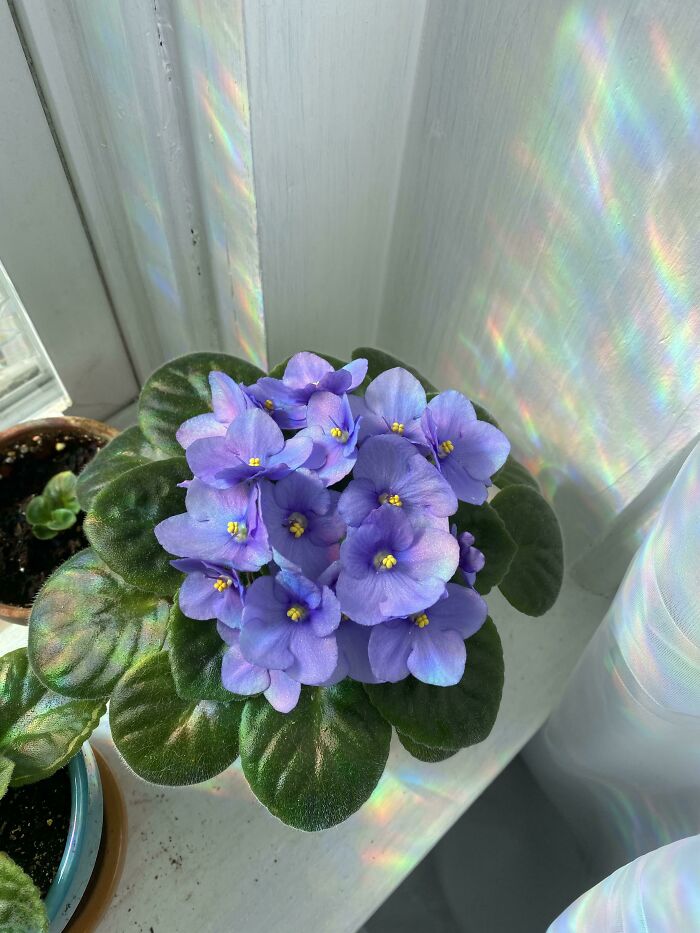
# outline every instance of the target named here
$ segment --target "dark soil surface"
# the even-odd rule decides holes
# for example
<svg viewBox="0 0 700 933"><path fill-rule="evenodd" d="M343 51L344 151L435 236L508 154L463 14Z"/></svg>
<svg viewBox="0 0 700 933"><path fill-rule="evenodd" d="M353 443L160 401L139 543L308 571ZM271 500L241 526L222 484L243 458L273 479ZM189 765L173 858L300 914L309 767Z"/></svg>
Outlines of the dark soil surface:
<svg viewBox="0 0 700 933"><path fill-rule="evenodd" d="M64 851L68 835L71 807L70 785L67 768L63 768L46 780L16 788L10 788L0 803L0 851L6 852L33 880L44 899L57 871Z"/></svg>
<svg viewBox="0 0 700 933"><path fill-rule="evenodd" d="M27 501L33 496L41 493L47 481L55 474L68 470L77 474L96 454L103 443L90 436L67 433L50 436L36 435L25 441L16 443L0 452L0 602L29 608L34 597L47 577L64 561L89 544L82 531L82 512L75 525L48 541L35 538L23 514Z"/></svg>

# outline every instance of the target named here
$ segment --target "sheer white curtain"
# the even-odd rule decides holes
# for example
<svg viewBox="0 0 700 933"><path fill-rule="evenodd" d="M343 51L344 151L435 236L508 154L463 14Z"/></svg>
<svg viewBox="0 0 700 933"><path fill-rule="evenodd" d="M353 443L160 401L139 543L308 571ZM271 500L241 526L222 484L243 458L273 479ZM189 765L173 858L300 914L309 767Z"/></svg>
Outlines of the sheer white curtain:
<svg viewBox="0 0 700 933"><path fill-rule="evenodd" d="M696 835L654 850L619 869L580 897L549 926L548 933L585 933L590 930L599 933L678 933L700 929L700 887L698 883L698 867L700 863L700 836Z"/></svg>
<svg viewBox="0 0 700 933"><path fill-rule="evenodd" d="M658 846L700 831L700 573L700 445L696 446L680 471L646 540L633 561L608 614L575 669L561 703L527 751L528 762L572 822L603 873Z"/></svg>

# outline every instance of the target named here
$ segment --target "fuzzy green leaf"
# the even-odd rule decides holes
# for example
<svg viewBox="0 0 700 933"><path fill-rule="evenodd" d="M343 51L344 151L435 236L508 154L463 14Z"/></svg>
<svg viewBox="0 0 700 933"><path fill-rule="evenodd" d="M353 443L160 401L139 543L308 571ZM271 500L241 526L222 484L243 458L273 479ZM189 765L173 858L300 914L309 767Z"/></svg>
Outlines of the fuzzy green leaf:
<svg viewBox="0 0 700 933"><path fill-rule="evenodd" d="M504 466L492 477L494 485L500 489L513 485L526 485L531 487L539 492L539 486L536 480L523 465L510 455L509 455Z"/></svg>
<svg viewBox="0 0 700 933"><path fill-rule="evenodd" d="M86 549L65 562L47 581L36 597L29 621L29 657L34 670L46 686L66 696L86 699L108 697L124 672L143 655L161 649L167 630L169 605L165 600L132 587L106 565L92 549Z"/></svg>
<svg viewBox="0 0 700 933"><path fill-rule="evenodd" d="M121 433L106 445L78 476L77 485L77 495L82 507L86 512L91 507L96 496L106 485L127 471L155 460L165 459L168 455L148 442L139 427L134 426Z"/></svg>
<svg viewBox="0 0 700 933"><path fill-rule="evenodd" d="M38 540L48 540L57 536L59 532L44 525L32 525L32 533Z"/></svg>
<svg viewBox="0 0 700 933"><path fill-rule="evenodd" d="M507 574L499 584L499 588L508 601L518 610L530 616L538 616L548 611L554 604L561 588L564 567L562 538L556 515L543 497L529 486L515 485L506 488L493 499L491 504L503 520L509 533L518 547Z"/></svg>
<svg viewBox="0 0 700 933"><path fill-rule="evenodd" d="M175 437L177 430L184 421L197 415L211 411L211 396L208 378L211 371L221 371L232 377L235 381L251 384L265 374L258 367L249 362L230 355L213 352L197 352L182 356L165 364L155 371L146 382L140 395L138 421L143 434L150 443L173 456L181 454L182 450Z"/></svg>
<svg viewBox="0 0 700 933"><path fill-rule="evenodd" d="M483 595L487 594L493 586L498 584L507 572L516 551L516 546L498 513L488 503L478 506L460 502L457 513L449 520L457 526L458 533L468 531L472 533L475 539L474 546L484 554L486 560L484 568L477 574L475 588ZM459 574L455 579L461 581Z"/></svg>
<svg viewBox="0 0 700 933"><path fill-rule="evenodd" d="M11 784L17 786L40 780L51 775L69 761L94 730L106 709L102 701L69 699L55 693L44 686L30 668L26 649L22 648L7 654L0 659L0 753L15 763Z"/></svg>
<svg viewBox="0 0 700 933"><path fill-rule="evenodd" d="M69 509L65 508L57 508L52 511L50 519L45 525L50 529L56 531L66 530L76 523L76 513Z"/></svg>
<svg viewBox="0 0 700 933"><path fill-rule="evenodd" d="M458 753L459 749L446 749L432 748L428 746L419 744L408 737L397 731L397 736L402 746L417 760L428 763L435 763L444 761Z"/></svg>
<svg viewBox="0 0 700 933"><path fill-rule="evenodd" d="M309 351L325 360L333 366L336 370L341 368L346 365L346 361L341 360L338 358L322 353L315 351ZM291 358L291 355L270 370L269 375L274 378L280 379L283 377L287 364Z"/></svg>
<svg viewBox="0 0 700 933"><path fill-rule="evenodd" d="M177 605L173 605L170 619L170 662L176 689L179 696L187 700L212 700L222 702L234 700L235 696L224 688L221 681L221 666L226 645L218 634L215 620L193 620L183 614Z"/></svg>
<svg viewBox="0 0 700 933"><path fill-rule="evenodd" d="M62 471L49 479L43 491L43 495L47 500L53 509L64 507L66 502L72 501L76 495L76 487L77 477L70 471Z"/></svg>
<svg viewBox="0 0 700 933"><path fill-rule="evenodd" d="M225 770L238 757L238 733L243 703L235 701L227 703L184 700L177 694L167 651L148 655L126 673L115 689L110 702L110 727L116 746L127 763L137 775L152 783L174 786L198 783L213 777Z"/></svg>
<svg viewBox="0 0 700 933"><path fill-rule="evenodd" d="M38 495L31 498L27 504L25 511L25 515L27 522L31 525L46 525L51 518L52 510L51 506L47 499L42 495Z"/></svg>
<svg viewBox="0 0 700 933"><path fill-rule="evenodd" d="M0 932L5 933L48 933L49 924L47 914L38 889L28 875L11 859L4 853L0 853Z"/></svg>
<svg viewBox="0 0 700 933"><path fill-rule="evenodd" d="M501 699L504 677L503 657L501 643L495 626L489 617L477 633L466 640L467 658L464 675L458 684L450 687L440 687L422 683L411 676L395 684L364 685L368 695L381 714L404 736L422 745L440 749L457 749L481 742L488 736L495 722Z"/></svg>
<svg viewBox="0 0 700 933"><path fill-rule="evenodd" d="M2 755L0 755L0 800L5 794L9 786L14 768L14 763L9 759Z"/></svg>
<svg viewBox="0 0 700 933"><path fill-rule="evenodd" d="M177 486L192 475L184 458L172 458L143 465L122 474L102 489L95 499L83 527L90 543L102 560L129 583L148 592L169 596L176 590L182 578L180 573L170 566L171 556L160 547L154 533L154 527L165 518L185 511L185 490Z"/></svg>
<svg viewBox="0 0 700 933"><path fill-rule="evenodd" d="M383 772L389 751L391 728L368 701L360 684L346 679L332 688L303 687L297 707L288 714L278 713L262 695L246 702L241 727L241 760L244 773L256 797L279 819L296 828L308 831L322 830L341 822L361 807L371 794Z"/></svg>
<svg viewBox="0 0 700 933"><path fill-rule="evenodd" d="M421 384L427 393L437 393L438 389L414 368L391 355L381 350L369 347L359 347L352 351L352 359L364 358L368 359L368 372L364 385L385 371L397 367L401 367L412 373Z"/></svg>

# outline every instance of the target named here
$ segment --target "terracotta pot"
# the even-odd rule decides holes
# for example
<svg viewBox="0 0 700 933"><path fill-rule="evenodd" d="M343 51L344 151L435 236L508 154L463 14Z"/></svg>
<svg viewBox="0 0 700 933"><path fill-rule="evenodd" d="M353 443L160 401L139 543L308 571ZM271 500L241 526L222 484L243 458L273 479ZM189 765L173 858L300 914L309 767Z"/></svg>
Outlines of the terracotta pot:
<svg viewBox="0 0 700 933"><path fill-rule="evenodd" d="M120 433L117 429L98 421L80 417L67 416L24 422L0 431L0 459L6 449L19 441L31 438L38 434L49 437L64 434L90 435L97 440L102 440L106 443ZM28 608L0 602L0 620L24 625L28 624L30 610Z"/></svg>

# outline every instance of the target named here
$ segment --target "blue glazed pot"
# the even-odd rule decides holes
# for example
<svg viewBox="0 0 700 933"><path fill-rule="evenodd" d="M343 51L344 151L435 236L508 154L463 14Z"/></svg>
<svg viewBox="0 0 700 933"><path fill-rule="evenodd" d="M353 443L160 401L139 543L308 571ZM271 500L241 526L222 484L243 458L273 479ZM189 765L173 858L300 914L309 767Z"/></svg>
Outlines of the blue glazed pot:
<svg viewBox="0 0 700 933"><path fill-rule="evenodd" d="M71 811L66 846L57 873L45 899L45 904L50 923L49 933L62 933L81 899L93 872L102 834L103 810L102 789L98 767L90 745L86 742L79 753L69 762L68 771L71 788Z"/></svg>

